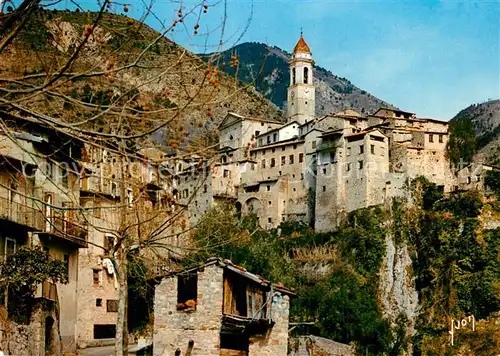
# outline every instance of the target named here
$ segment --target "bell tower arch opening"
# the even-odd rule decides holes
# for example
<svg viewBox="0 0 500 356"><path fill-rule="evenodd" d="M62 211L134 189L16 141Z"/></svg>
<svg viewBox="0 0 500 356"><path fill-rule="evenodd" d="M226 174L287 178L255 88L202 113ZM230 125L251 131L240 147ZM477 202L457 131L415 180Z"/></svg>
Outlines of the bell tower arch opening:
<svg viewBox="0 0 500 356"><path fill-rule="evenodd" d="M287 110L288 122L297 121L300 125L315 119L315 88L313 84L313 69L314 63L310 49L301 32L301 35L293 51L292 56L289 62L290 70L290 84L288 89L287 104Z"/></svg>

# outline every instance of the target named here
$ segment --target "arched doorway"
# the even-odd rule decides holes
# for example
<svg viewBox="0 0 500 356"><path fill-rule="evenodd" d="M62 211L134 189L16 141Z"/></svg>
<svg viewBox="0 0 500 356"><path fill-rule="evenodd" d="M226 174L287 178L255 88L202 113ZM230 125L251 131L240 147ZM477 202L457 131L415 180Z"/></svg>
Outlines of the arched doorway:
<svg viewBox="0 0 500 356"><path fill-rule="evenodd" d="M244 213L247 214L254 214L259 215L261 206L259 199L252 197L253 198L249 198L245 203L245 209Z"/></svg>

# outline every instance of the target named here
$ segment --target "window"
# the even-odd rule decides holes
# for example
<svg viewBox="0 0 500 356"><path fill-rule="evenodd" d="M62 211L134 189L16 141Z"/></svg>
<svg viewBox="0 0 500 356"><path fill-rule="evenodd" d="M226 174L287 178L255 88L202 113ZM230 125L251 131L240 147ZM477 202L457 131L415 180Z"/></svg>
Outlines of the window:
<svg viewBox="0 0 500 356"><path fill-rule="evenodd" d="M286 149L286 147L284 145L282 148L282 151L285 151Z"/></svg>
<svg viewBox="0 0 500 356"><path fill-rule="evenodd" d="M100 275L101 271L97 269L93 269L93 285L97 286L101 284L101 280Z"/></svg>
<svg viewBox="0 0 500 356"><path fill-rule="evenodd" d="M52 179L53 177L53 163L49 160L47 160L46 163L46 169L45 173L47 178Z"/></svg>
<svg viewBox="0 0 500 356"><path fill-rule="evenodd" d="M358 161L358 166L360 170L363 169L363 161Z"/></svg>
<svg viewBox="0 0 500 356"><path fill-rule="evenodd" d="M272 152L273 153L275 153L275 149L273 147Z"/></svg>
<svg viewBox="0 0 500 356"><path fill-rule="evenodd" d="M268 205L272 205L272 201L268 201Z"/></svg>
<svg viewBox="0 0 500 356"><path fill-rule="evenodd" d="M275 158L271 158L271 162L270 167L272 167L270 168L275 167Z"/></svg>
<svg viewBox="0 0 500 356"><path fill-rule="evenodd" d="M330 162L333 163L335 162L335 152L330 152Z"/></svg>
<svg viewBox="0 0 500 356"><path fill-rule="evenodd" d="M255 137L259 136L260 135L260 131L256 130L258 131L255 131Z"/></svg>
<svg viewBox="0 0 500 356"><path fill-rule="evenodd" d="M429 134L429 142L432 143L434 142L433 134Z"/></svg>
<svg viewBox="0 0 500 356"><path fill-rule="evenodd" d="M359 154L363 154L364 152L364 145L360 145L359 148Z"/></svg>
<svg viewBox="0 0 500 356"><path fill-rule="evenodd" d="M52 231L53 217L53 198L52 193L44 193L44 209L45 227L45 231L48 232Z"/></svg>
<svg viewBox="0 0 500 356"><path fill-rule="evenodd" d="M323 170L323 175L326 175L326 168L323 168L322 172Z"/></svg>
<svg viewBox="0 0 500 356"><path fill-rule="evenodd" d="M264 159L262 159L261 164L262 168L266 168L266 160Z"/></svg>
<svg viewBox="0 0 500 356"><path fill-rule="evenodd" d="M208 191L208 186L206 183L204 186L204 193L207 193Z"/></svg>
<svg viewBox="0 0 500 356"><path fill-rule="evenodd" d="M287 165L286 164L286 156L281 156L281 166Z"/></svg>
<svg viewBox="0 0 500 356"><path fill-rule="evenodd" d="M106 311L109 312L118 312L118 300L106 300Z"/></svg>
<svg viewBox="0 0 500 356"><path fill-rule="evenodd" d="M303 153L299 153L299 163L302 163L303 161L304 154Z"/></svg>
<svg viewBox="0 0 500 356"><path fill-rule="evenodd" d="M350 156L351 154L351 147L347 147L347 156Z"/></svg>
<svg viewBox="0 0 500 356"><path fill-rule="evenodd" d="M371 144L373 145L370 145L371 154L375 154L375 145Z"/></svg>
<svg viewBox="0 0 500 356"><path fill-rule="evenodd" d="M301 180L305 179L304 178L304 173L301 173Z"/></svg>
<svg viewBox="0 0 500 356"><path fill-rule="evenodd" d="M294 162L294 155L290 155L289 158L289 164L293 164Z"/></svg>
<svg viewBox="0 0 500 356"><path fill-rule="evenodd" d="M438 141L439 139L439 143L443 143L443 135L441 134L439 134Z"/></svg>
<svg viewBox="0 0 500 356"><path fill-rule="evenodd" d="M312 141L312 149L316 149L316 141Z"/></svg>
<svg viewBox="0 0 500 356"><path fill-rule="evenodd" d="M116 325L112 324L95 324L94 327L93 334L93 338L96 339L112 339L116 337Z"/></svg>
<svg viewBox="0 0 500 356"><path fill-rule="evenodd" d="M69 172L65 164L61 164L60 169L61 167L61 175L62 183L63 187L68 188L69 184Z"/></svg>
<svg viewBox="0 0 500 356"><path fill-rule="evenodd" d="M133 206L133 200L134 200L133 196L133 192L132 188L127 188L127 190L126 194L127 198L128 206L131 207Z"/></svg>
<svg viewBox="0 0 500 356"><path fill-rule="evenodd" d="M101 298L97 298L96 301L96 307L101 307L102 305L102 300Z"/></svg>
<svg viewBox="0 0 500 356"><path fill-rule="evenodd" d="M104 238L104 247L107 251L111 251L113 249L115 242L114 235L110 234L106 234Z"/></svg>
<svg viewBox="0 0 500 356"><path fill-rule="evenodd" d="M64 254L63 259L65 270L68 277L69 280L70 259L70 258L69 254Z"/></svg>
<svg viewBox="0 0 500 356"><path fill-rule="evenodd" d="M308 81L309 77L309 69L310 68L306 67L304 69L304 75L303 82L306 84L308 84L309 80Z"/></svg>
<svg viewBox="0 0 500 356"><path fill-rule="evenodd" d="M270 144L271 142L271 136L267 136L267 144Z"/></svg>
<svg viewBox="0 0 500 356"><path fill-rule="evenodd" d="M227 164L227 157L226 155L222 155L221 158L221 163L225 164L226 162Z"/></svg>
<svg viewBox="0 0 500 356"><path fill-rule="evenodd" d="M266 188L267 191L270 191L270 185L267 185Z"/></svg>
<svg viewBox="0 0 500 356"><path fill-rule="evenodd" d="M177 275L177 310L195 310L197 302L197 288L198 276L197 272L181 274Z"/></svg>
<svg viewBox="0 0 500 356"><path fill-rule="evenodd" d="M111 182L111 194L114 198L117 194L117 184L115 182Z"/></svg>
<svg viewBox="0 0 500 356"><path fill-rule="evenodd" d="M15 253L17 245L16 240L12 239L7 237L5 241L5 259L6 261L7 257Z"/></svg>
<svg viewBox="0 0 500 356"><path fill-rule="evenodd" d="M346 167L346 171L350 171L351 169L351 163L347 163Z"/></svg>
<svg viewBox="0 0 500 356"><path fill-rule="evenodd" d="M258 146L262 146L263 142L262 138L259 138L258 142Z"/></svg>
<svg viewBox="0 0 500 356"><path fill-rule="evenodd" d="M268 223L272 223L272 218L270 217L268 217Z"/></svg>
<svg viewBox="0 0 500 356"><path fill-rule="evenodd" d="M223 177L225 178L229 178L230 176L230 171L228 170L224 170L223 173Z"/></svg>
<svg viewBox="0 0 500 356"><path fill-rule="evenodd" d="M274 133L273 136L273 142L274 142L278 141L278 137L277 133Z"/></svg>
<svg viewBox="0 0 500 356"><path fill-rule="evenodd" d="M255 164L253 163L251 163L251 169L252 171L255 170Z"/></svg>
<svg viewBox="0 0 500 356"><path fill-rule="evenodd" d="M293 149L296 149L297 147L297 145L295 144L293 144Z"/></svg>
<svg viewBox="0 0 500 356"><path fill-rule="evenodd" d="M326 186L323 186L322 189L324 193L326 190Z"/></svg>
<svg viewBox="0 0 500 356"><path fill-rule="evenodd" d="M295 85L296 83L296 69L294 68L292 68L292 85Z"/></svg>

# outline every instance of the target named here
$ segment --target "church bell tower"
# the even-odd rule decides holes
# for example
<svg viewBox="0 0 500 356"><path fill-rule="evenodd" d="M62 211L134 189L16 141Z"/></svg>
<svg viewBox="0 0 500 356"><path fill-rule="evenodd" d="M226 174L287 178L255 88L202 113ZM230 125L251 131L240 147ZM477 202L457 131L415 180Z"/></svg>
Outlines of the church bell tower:
<svg viewBox="0 0 500 356"><path fill-rule="evenodd" d="M313 68L314 62L312 58L311 52L301 33L300 38L294 48L291 60L289 61L290 71L290 85L288 89L287 102L287 110L288 122L296 121L302 124L315 119L315 88L313 84Z"/></svg>

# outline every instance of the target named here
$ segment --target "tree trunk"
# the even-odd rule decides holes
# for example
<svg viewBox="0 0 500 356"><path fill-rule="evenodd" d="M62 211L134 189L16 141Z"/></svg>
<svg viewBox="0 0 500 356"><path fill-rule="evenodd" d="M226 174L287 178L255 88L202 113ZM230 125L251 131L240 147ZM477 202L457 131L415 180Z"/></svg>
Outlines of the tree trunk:
<svg viewBox="0 0 500 356"><path fill-rule="evenodd" d="M127 323L128 313L128 296L127 273L127 256L126 251L123 247L119 247L118 251L117 266L119 290L119 295L118 310L116 330L115 355L118 356L123 356L127 355L128 343L128 327Z"/></svg>

